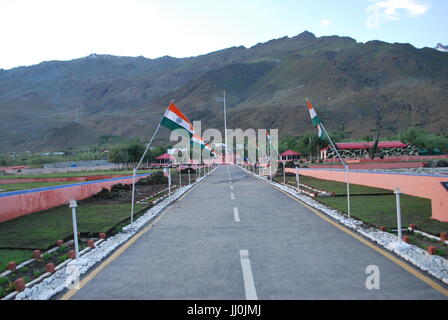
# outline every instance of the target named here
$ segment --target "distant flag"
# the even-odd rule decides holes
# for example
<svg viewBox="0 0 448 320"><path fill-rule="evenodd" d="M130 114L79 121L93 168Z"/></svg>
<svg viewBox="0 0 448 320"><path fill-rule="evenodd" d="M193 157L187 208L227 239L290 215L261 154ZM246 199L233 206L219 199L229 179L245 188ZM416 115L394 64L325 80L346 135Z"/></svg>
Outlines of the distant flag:
<svg viewBox="0 0 448 320"><path fill-rule="evenodd" d="M266 129L266 136L269 142L271 143L272 141L272 139L270 135Z"/></svg>
<svg viewBox="0 0 448 320"><path fill-rule="evenodd" d="M214 149L209 145L211 144L206 143L204 148L213 156L214 156Z"/></svg>
<svg viewBox="0 0 448 320"><path fill-rule="evenodd" d="M272 147L277 155L278 157L278 152L274 145L272 143L272 138L266 129L266 135L268 142L269 140L270 147Z"/></svg>
<svg viewBox="0 0 448 320"><path fill-rule="evenodd" d="M194 134L194 130L193 126L187 117L178 109L174 103L171 103L168 107L166 111L162 120L161 125L162 125L172 130L181 129L185 129L191 136Z"/></svg>
<svg viewBox="0 0 448 320"><path fill-rule="evenodd" d="M204 149L205 147L205 143L203 139L199 136L195 134L194 133L191 139L192 144L194 144L200 146L201 149Z"/></svg>
<svg viewBox="0 0 448 320"><path fill-rule="evenodd" d="M327 137L333 149L336 153L338 157L341 161L345 168L346 173L347 195L347 209L349 219L351 216L350 193L350 191L349 168L347 164L342 158L331 138L327 134L327 132L324 127L317 115L311 103L307 97L306 99L307 103L310 114L314 127L318 128L318 137L322 139Z"/></svg>
<svg viewBox="0 0 448 320"><path fill-rule="evenodd" d="M321 126L321 121L314 109L314 108L310 101L307 98L306 102L307 101L308 108L312 122L314 127L317 127L318 131L318 137L322 139L324 139L326 136Z"/></svg>

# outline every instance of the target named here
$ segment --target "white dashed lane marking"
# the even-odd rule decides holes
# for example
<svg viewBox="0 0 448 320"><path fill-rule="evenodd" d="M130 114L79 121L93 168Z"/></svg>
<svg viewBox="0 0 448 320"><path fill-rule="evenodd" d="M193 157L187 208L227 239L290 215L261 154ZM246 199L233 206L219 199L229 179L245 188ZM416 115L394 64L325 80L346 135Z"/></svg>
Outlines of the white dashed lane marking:
<svg viewBox="0 0 448 320"><path fill-rule="evenodd" d="M234 214L234 218L235 222L240 222L240 220L239 211L237 207L235 207L233 208Z"/></svg>
<svg viewBox="0 0 448 320"><path fill-rule="evenodd" d="M246 300L258 300L258 296L257 295L253 277L252 272L250 260L249 258L249 254L248 250L240 250L240 257L243 274L243 276L245 291Z"/></svg>

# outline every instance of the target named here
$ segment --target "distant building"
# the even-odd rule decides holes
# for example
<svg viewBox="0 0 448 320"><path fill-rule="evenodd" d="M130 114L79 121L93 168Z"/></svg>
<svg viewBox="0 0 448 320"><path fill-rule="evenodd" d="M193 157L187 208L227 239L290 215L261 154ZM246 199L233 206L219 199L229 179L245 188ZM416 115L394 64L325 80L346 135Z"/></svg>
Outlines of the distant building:
<svg viewBox="0 0 448 320"><path fill-rule="evenodd" d="M172 163L174 159L174 157L173 156L167 153L164 154L155 158L156 163L159 164L165 164Z"/></svg>
<svg viewBox="0 0 448 320"><path fill-rule="evenodd" d="M293 161L300 160L300 158L301 154L295 151L291 150L288 150L280 154L280 156L281 160L286 161Z"/></svg>
<svg viewBox="0 0 448 320"><path fill-rule="evenodd" d="M406 144L400 141L382 141L378 143L377 153L381 157L387 158L388 157L411 156L418 155L418 150L416 146L410 144ZM374 146L375 142L344 142L335 144L342 158L352 158L356 159L369 158L371 150ZM337 158L336 152L331 147L327 147L320 150L320 159L324 160Z"/></svg>

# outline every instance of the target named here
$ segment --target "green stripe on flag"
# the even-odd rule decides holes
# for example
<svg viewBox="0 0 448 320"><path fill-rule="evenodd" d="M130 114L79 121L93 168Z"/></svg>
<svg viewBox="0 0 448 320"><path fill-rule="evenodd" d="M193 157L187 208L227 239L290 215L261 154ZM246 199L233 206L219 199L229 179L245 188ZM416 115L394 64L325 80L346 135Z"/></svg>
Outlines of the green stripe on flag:
<svg viewBox="0 0 448 320"><path fill-rule="evenodd" d="M314 127L317 127L321 122L320 118L316 115L316 116L312 118L312 122Z"/></svg>
<svg viewBox="0 0 448 320"><path fill-rule="evenodd" d="M165 117L164 117L161 122L161 125L171 130L181 129L185 130L191 137L192 134L182 126L175 122Z"/></svg>
<svg viewBox="0 0 448 320"><path fill-rule="evenodd" d="M317 126L318 130L318 136L320 139L324 139L326 138L326 134L325 133L322 129L321 125L320 124Z"/></svg>

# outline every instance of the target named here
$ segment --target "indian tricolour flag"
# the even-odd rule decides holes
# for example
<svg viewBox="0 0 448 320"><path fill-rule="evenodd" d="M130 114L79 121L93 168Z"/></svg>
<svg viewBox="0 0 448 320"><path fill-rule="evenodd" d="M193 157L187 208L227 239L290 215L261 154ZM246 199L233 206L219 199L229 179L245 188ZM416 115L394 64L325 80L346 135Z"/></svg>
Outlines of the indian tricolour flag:
<svg viewBox="0 0 448 320"><path fill-rule="evenodd" d="M176 107L174 103L171 103L168 107L166 111L162 120L161 125L162 125L172 130L181 129L185 129L190 135L194 135L194 130L193 126L187 117Z"/></svg>
<svg viewBox="0 0 448 320"><path fill-rule="evenodd" d="M314 109L313 105L311 103L308 99L306 99L311 119L314 127L317 127L318 130L318 134L319 138L323 139L325 137L325 133L323 131L321 121L316 112Z"/></svg>
<svg viewBox="0 0 448 320"><path fill-rule="evenodd" d="M211 144L206 143L204 148L213 156L214 155L214 151L212 147L212 146L209 145Z"/></svg>
<svg viewBox="0 0 448 320"><path fill-rule="evenodd" d="M203 139L199 136L195 134L194 133L191 139L192 144L196 144L196 145L200 146L201 149L204 149L205 147L205 143Z"/></svg>

